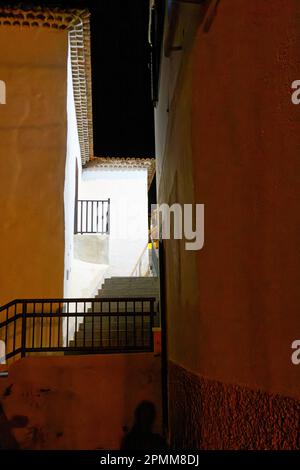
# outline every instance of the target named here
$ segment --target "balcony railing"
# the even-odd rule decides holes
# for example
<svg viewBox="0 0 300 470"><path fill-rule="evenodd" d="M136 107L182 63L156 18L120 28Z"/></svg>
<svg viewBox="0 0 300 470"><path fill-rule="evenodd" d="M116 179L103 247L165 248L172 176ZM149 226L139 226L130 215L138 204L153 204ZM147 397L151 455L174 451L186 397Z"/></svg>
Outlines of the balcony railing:
<svg viewBox="0 0 300 470"><path fill-rule="evenodd" d="M110 199L106 200L78 200L75 209L75 220L74 233L87 234L87 233L96 234L110 234Z"/></svg>
<svg viewBox="0 0 300 470"><path fill-rule="evenodd" d="M153 336L152 331L155 311L154 310L155 298L113 298L105 299L93 298L91 299L33 299L15 300L0 308L0 339L5 343L6 355L6 361L32 354L52 353L81 354L139 352L148 352L153 351Z"/></svg>

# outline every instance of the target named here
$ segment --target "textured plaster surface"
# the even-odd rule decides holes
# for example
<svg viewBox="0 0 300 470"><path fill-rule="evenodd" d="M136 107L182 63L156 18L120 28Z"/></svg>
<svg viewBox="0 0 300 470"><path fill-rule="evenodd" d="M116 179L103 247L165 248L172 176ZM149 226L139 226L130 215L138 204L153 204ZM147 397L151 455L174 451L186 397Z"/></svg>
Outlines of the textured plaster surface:
<svg viewBox="0 0 300 470"><path fill-rule="evenodd" d="M161 428L161 414L160 357L149 354L48 357L28 357L17 362L9 368L9 375L7 379L0 379L0 447L26 449L118 449L125 430L132 425L134 410L141 400L152 400L157 408L156 430L159 432Z"/></svg>
<svg viewBox="0 0 300 470"><path fill-rule="evenodd" d="M64 269L64 185L66 150L67 39L67 32L51 31L40 28L31 29L9 26L1 26L0 35L0 44L2 52L0 59L0 78L6 82L7 92L6 104L0 107L0 211L1 215L0 234L1 247L0 286L0 306L16 298L62 297L63 293Z"/></svg>
<svg viewBox="0 0 300 470"><path fill-rule="evenodd" d="M291 103L291 83L300 76L299 50L300 46L300 30L299 25L300 1L286 0L283 10L281 0L254 0L250 2L238 0L209 0L199 5L180 5L178 25L173 44L183 49L171 52L170 58L163 57L160 100L156 113L157 155L159 174L159 202L200 203L205 204L205 245L199 252L186 252L182 240L165 240L166 284L169 359L191 370L224 383L243 383L249 387L300 399L300 368L291 363L291 343L300 336L300 252L299 248L300 230L300 158L300 107Z"/></svg>
<svg viewBox="0 0 300 470"><path fill-rule="evenodd" d="M300 402L291 398L235 385L230 385L198 376L171 362L169 362L169 399L171 435L172 446L176 449L239 450L299 450L299 436Z"/></svg>

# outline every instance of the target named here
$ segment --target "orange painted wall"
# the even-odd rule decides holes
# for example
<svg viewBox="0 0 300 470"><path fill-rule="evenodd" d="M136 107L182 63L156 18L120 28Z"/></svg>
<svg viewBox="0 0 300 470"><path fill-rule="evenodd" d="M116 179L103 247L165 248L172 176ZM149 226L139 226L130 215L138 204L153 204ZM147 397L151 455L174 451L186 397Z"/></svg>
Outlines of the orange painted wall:
<svg viewBox="0 0 300 470"><path fill-rule="evenodd" d="M300 291L299 287L300 271L300 215L299 211L300 191L300 109L291 103L290 84L300 76L299 51L300 45L299 2L292 0L286 2L283 10L281 0L241 2L236 0L220 2L208 31L203 27L198 27L193 47L192 92L192 147L196 180L196 199L206 205L205 247L198 257L199 294L200 350L193 365L205 375L232 382L245 384L300 398L299 382L300 370L291 363L291 342L300 336Z"/></svg>
<svg viewBox="0 0 300 470"><path fill-rule="evenodd" d="M178 25L172 45L182 45L182 50L172 52L170 58L163 57L159 106L156 113L157 152L160 202L205 203L205 247L197 253L186 252L181 241L165 241L169 360L202 378L300 399L299 379L300 369L291 364L291 342L300 336L300 253L299 249L300 231L300 157L300 108L291 104L291 82L300 78L299 52L300 48L300 3L294 0L281 1L254 0L250 2L235 0L205 1L202 5L180 5ZM173 405L176 400L176 389L180 387L177 375L172 389Z"/></svg>
<svg viewBox="0 0 300 470"><path fill-rule="evenodd" d="M6 442L7 447L17 446L23 449L118 449L124 433L124 427L130 428L135 408L143 400L151 400L156 406L157 412L156 431L161 432L161 397L160 374L160 357L148 353L144 354L50 357L28 357L13 364L9 369L9 378L0 380L0 402L3 412L0 416L0 442Z"/></svg>
<svg viewBox="0 0 300 470"><path fill-rule="evenodd" d="M6 81L7 97L7 105L0 105L0 211L1 215L0 234L0 306L16 298L62 297L63 292L64 268L64 180L66 149L66 102L67 80L67 32L48 30L41 28L30 29L25 27L0 26L0 43L2 52L0 58L0 79Z"/></svg>

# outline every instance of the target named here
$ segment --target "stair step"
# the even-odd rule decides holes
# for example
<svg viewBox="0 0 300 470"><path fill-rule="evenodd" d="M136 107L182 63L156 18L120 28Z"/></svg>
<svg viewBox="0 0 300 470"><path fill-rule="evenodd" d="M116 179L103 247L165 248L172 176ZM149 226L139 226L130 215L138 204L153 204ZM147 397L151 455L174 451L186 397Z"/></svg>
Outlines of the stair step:
<svg viewBox="0 0 300 470"><path fill-rule="evenodd" d="M119 299L139 299L158 299L158 294L157 296L155 292L149 292L145 294L145 292L143 291L139 293L140 292L135 291L135 293L126 292L122 291L114 290L115 291L108 292L104 292L100 293L95 296L96 299L112 299L116 301Z"/></svg>
<svg viewBox="0 0 300 470"><path fill-rule="evenodd" d="M110 344L108 340L97 344L97 342L87 341L85 343L81 342L77 342L75 346L75 341L73 341L73 340L69 342L69 347L76 347L80 348L89 347L113 348L117 349L122 348L127 349L139 347L141 348L145 348L149 347L151 343L145 339L144 341L136 341L134 344L134 341L130 342L131 341L123 342L111 341Z"/></svg>
<svg viewBox="0 0 300 470"><path fill-rule="evenodd" d="M151 345L152 337L152 333L150 329L150 301L117 300L118 298L131 299L150 298L154 298L154 323L159 322L158 309L159 287L158 278L152 277L113 277L106 280L95 298L100 300L87 309L87 312L91 314L78 322L77 329L74 336L74 339L69 342L70 347L75 347L75 338L77 347L87 347L120 348L128 349L137 347L146 348ZM134 313L136 316L117 316L116 313ZM100 317L96 314L101 312L109 315ZM105 298L114 300L105 302Z"/></svg>
<svg viewBox="0 0 300 470"><path fill-rule="evenodd" d="M83 335L81 336L76 337L76 341L79 342L84 342L84 338L86 342L92 342L93 338L94 338L94 343L95 342L101 343L101 341L107 341L109 340L109 336L108 334L106 335L93 335L95 336L89 335L84 337ZM127 338L126 336L126 332L124 331L123 333L119 332L119 342L126 342L126 337L128 342L134 341L134 335L132 334L127 333ZM135 336L137 340L141 341L143 337L145 340L150 337L148 330L146 331L148 332L144 331L144 335L143 336L141 332ZM111 341L117 341L118 336L116 331L115 334L110 334ZM74 339L71 341L75 341L75 337Z"/></svg>
<svg viewBox="0 0 300 470"><path fill-rule="evenodd" d="M80 328L76 333L77 336L83 336L85 331L85 336L92 336L93 334L93 329L92 324L88 325L85 325L85 330L84 327ZM109 332L109 328L102 325L102 329L100 325L94 325L94 335L100 335L101 331L103 335ZM111 325L110 331L114 334L114 333L118 331L121 332L126 332L126 329L124 325L120 325L119 331L117 328L117 325ZM149 327L150 327L149 323L144 323L144 327L142 329L142 325L136 325L136 330L138 333L143 330L144 331L149 331ZM127 325L127 333L129 334L133 333L133 326L131 329L131 325Z"/></svg>
<svg viewBox="0 0 300 470"><path fill-rule="evenodd" d="M110 307L104 303L100 303L95 303L93 308L88 308L87 312L92 314L103 313L111 314L122 313L134 313L139 314L143 313L146 315L150 313L150 311L149 306L145 306L145 302L143 308L141 304L135 304L135 308L128 305L126 310L125 306L119 305L120 306L110 304ZM154 302L154 311L158 310L157 309L157 302Z"/></svg>
<svg viewBox="0 0 300 470"><path fill-rule="evenodd" d="M122 286L122 287L126 286L139 287L146 287L148 286L158 288L159 286L158 282L154 281L146 281L142 280L144 281L112 281L104 283L104 285L100 288L102 289L106 287L118 286Z"/></svg>
<svg viewBox="0 0 300 470"><path fill-rule="evenodd" d="M141 281L150 282L158 282L158 278L156 277L150 277L136 276L138 277L130 276L125 277L121 276L112 276L114 277L106 278L104 282L116 282L114 281L120 282L124 281L126 282L130 281L131 282L137 282Z"/></svg>
<svg viewBox="0 0 300 470"><path fill-rule="evenodd" d="M102 290L106 288L111 288L119 286L123 288L129 287L134 288L154 288L158 289L160 285L156 282L146 282L142 281L144 282L108 282L103 285L100 290Z"/></svg>
<svg viewBox="0 0 300 470"><path fill-rule="evenodd" d="M99 327L100 329L101 323L103 327L109 325L109 321L108 317L106 317L102 318L102 323L99 317L95 317L93 322L92 316L85 320L85 322L80 322L79 325L79 330L84 330L84 324L86 328L88 328L94 324L94 327L98 328ZM131 325L138 325L142 324L142 322L145 324L149 324L150 320L149 316L144 316L142 321L142 317L143 316L139 315L135 318L135 322L133 318L134 317L127 317L127 323L128 327ZM112 317L110 320L110 324L111 326L116 325L124 325L126 324L126 320L123 316L123 318L119 317Z"/></svg>
<svg viewBox="0 0 300 470"><path fill-rule="evenodd" d="M111 294L116 293L120 296L124 294L127 297L131 297L129 296L135 297L138 295L142 297L148 297L155 296L155 297L159 295L159 290L154 286L139 287L129 286L125 287L119 286L106 286L105 288L98 291L96 295L101 295L107 293ZM114 296L117 297L117 295Z"/></svg>
<svg viewBox="0 0 300 470"><path fill-rule="evenodd" d="M154 286L158 288L159 286L158 279L156 278L129 278L125 279L111 278L112 279L107 279L103 285L102 285L101 289L105 289L107 287L118 286L122 286L122 287L126 286L139 287Z"/></svg>
<svg viewBox="0 0 300 470"><path fill-rule="evenodd" d="M144 288L158 289L159 287L158 283L150 282L107 282L109 283L105 283L100 289L97 290L104 290L107 288L111 289L119 287L120 288L130 288L135 289L135 288L139 289Z"/></svg>

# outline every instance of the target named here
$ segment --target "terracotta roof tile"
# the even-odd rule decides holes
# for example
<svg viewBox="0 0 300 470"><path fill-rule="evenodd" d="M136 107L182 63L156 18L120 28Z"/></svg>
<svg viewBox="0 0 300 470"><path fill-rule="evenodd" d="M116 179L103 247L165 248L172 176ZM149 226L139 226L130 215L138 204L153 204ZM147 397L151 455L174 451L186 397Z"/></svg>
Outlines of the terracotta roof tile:
<svg viewBox="0 0 300 470"><path fill-rule="evenodd" d="M75 104L82 165L85 165L93 155L93 127L92 104L91 68L90 45L90 15L88 10L81 10L73 9L63 10L56 8L49 9L44 7L27 7L24 5L18 7L14 6L0 6L0 25L20 27L42 27L50 29L65 30L69 31L73 82Z"/></svg>

